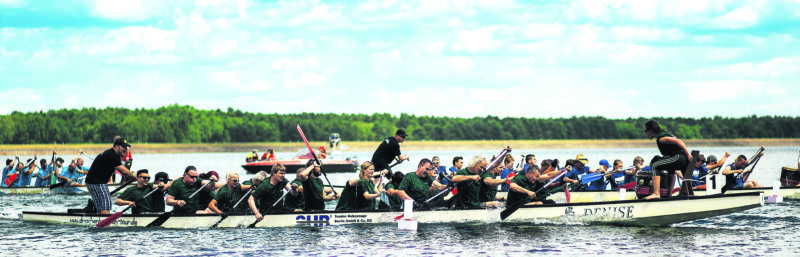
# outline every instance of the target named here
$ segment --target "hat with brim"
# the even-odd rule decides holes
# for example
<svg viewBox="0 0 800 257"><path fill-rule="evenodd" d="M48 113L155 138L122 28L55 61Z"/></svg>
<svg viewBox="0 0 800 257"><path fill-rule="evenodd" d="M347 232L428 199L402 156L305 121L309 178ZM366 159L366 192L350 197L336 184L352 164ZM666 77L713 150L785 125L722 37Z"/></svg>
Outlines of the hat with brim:
<svg viewBox="0 0 800 257"><path fill-rule="evenodd" d="M119 145L123 146L127 148L127 147L131 147L131 146L124 137L120 137L115 140L113 145Z"/></svg>
<svg viewBox="0 0 800 257"><path fill-rule="evenodd" d="M575 159L578 161L583 162L581 163L586 164L588 163L588 159L582 154L578 154Z"/></svg>

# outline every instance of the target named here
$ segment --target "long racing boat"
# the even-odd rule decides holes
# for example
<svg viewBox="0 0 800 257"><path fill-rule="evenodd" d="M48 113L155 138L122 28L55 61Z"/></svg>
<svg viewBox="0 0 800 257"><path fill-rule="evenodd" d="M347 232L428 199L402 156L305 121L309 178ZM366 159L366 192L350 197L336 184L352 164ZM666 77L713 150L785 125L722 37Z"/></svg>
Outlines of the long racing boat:
<svg viewBox="0 0 800 257"><path fill-rule="evenodd" d="M88 191L85 185L84 186L64 187L58 187L51 189L47 186L41 186L37 187L33 186L23 187L0 187L0 195L9 194L48 194L52 193L61 194L74 194L79 195L84 194L88 194ZM108 184L109 191L112 191L122 184Z"/></svg>
<svg viewBox="0 0 800 257"><path fill-rule="evenodd" d="M500 219L502 208L478 208L455 210L439 210L417 211L413 212L413 218L421 223L492 223L499 222L542 223L553 223L557 224L579 222L589 224L605 224L631 226L666 226L676 223L728 214L762 206L763 200L762 193L753 192L706 196L674 197L651 200L631 200L583 203L570 203L547 205L525 205L510 214L504 221ZM256 227L329 226L355 224L393 224L402 213L396 211L367 210L363 211L326 211L281 213L264 215L264 220L256 224ZM243 228L255 222L253 215L232 215L220 222L220 216L212 214L172 215L160 227L178 229L189 229L208 228L218 223L218 228ZM37 212L23 211L22 219L27 222L37 222L81 226L93 226L110 215L98 214ZM145 227L158 218L160 214L129 215L125 214L109 226L114 227Z"/></svg>

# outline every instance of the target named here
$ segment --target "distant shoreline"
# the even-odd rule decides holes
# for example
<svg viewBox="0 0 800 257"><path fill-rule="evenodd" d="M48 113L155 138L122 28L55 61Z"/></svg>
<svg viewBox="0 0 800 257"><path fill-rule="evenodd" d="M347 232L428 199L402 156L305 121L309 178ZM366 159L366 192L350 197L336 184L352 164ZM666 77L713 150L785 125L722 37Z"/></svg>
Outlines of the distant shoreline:
<svg viewBox="0 0 800 257"><path fill-rule="evenodd" d="M653 140L486 140L464 141L418 141L410 140L401 144L401 149L405 151L428 150L446 151L451 150L476 149L497 149L507 145L515 149L570 149L593 148L634 148L655 147ZM259 142L237 143L191 143L187 144L171 143L133 143L132 152L136 154L147 153L172 153L249 152L256 148L260 154L268 149L293 152L306 147L303 142ZM69 155L76 154L81 151L94 155L113 146L109 144L51 144L9 145L0 145L0 156L27 155L48 155L55 151L60 155ZM800 139L699 139L697 140L684 140L690 149L694 147L729 146L800 146ZM380 141L359 142L353 141L344 141L348 151L375 151ZM327 142L311 142L312 147L327 146Z"/></svg>

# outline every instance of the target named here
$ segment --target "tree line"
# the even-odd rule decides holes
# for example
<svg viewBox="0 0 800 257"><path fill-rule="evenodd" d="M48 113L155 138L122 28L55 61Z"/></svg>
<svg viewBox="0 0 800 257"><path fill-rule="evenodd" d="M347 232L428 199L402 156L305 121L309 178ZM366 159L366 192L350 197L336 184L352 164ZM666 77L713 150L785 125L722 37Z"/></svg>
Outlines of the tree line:
<svg viewBox="0 0 800 257"><path fill-rule="evenodd" d="M65 109L24 113L17 111L0 116L0 144L75 143L109 143L115 135L124 135L130 142L143 143L287 142L302 141L295 127L300 124L310 141L327 141L330 133L338 132L345 141L375 141L391 135L399 128L405 129L412 140L510 140L565 139L645 139L642 127L647 120L655 119L666 129L680 138L687 139L774 138L800 138L800 118L781 116L754 116L731 118L717 116L704 118L677 118L665 117L614 119L592 116L561 118L535 118L513 117L500 118L496 116L465 118L451 117L417 116L405 113L397 116L384 113L362 114L307 113L291 114L270 114L245 112L231 108L224 110L201 110L187 105L170 105L154 109L98 108Z"/></svg>

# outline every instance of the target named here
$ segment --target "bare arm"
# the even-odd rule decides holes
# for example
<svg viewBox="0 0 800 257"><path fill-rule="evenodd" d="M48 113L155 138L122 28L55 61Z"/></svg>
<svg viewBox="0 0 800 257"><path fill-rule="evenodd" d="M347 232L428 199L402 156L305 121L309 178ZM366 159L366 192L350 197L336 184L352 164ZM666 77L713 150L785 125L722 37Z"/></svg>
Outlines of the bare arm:
<svg viewBox="0 0 800 257"><path fill-rule="evenodd" d="M257 220L263 220L263 215L261 214L256 206L254 198L251 194L248 198L247 202L249 207L254 214Z"/></svg>
<svg viewBox="0 0 800 257"><path fill-rule="evenodd" d="M528 195L529 198L533 198L536 196L535 192L525 189L521 187L515 183L511 183L509 189L510 190Z"/></svg>
<svg viewBox="0 0 800 257"><path fill-rule="evenodd" d="M209 209L215 213L219 215L219 214L223 214L222 213L216 206L216 202L217 203L216 199L212 199L208 206Z"/></svg>
<svg viewBox="0 0 800 257"><path fill-rule="evenodd" d="M297 174L297 176L298 180L302 181L306 181L307 180L310 173L314 168L316 164L314 164L310 166L305 168L304 170Z"/></svg>

